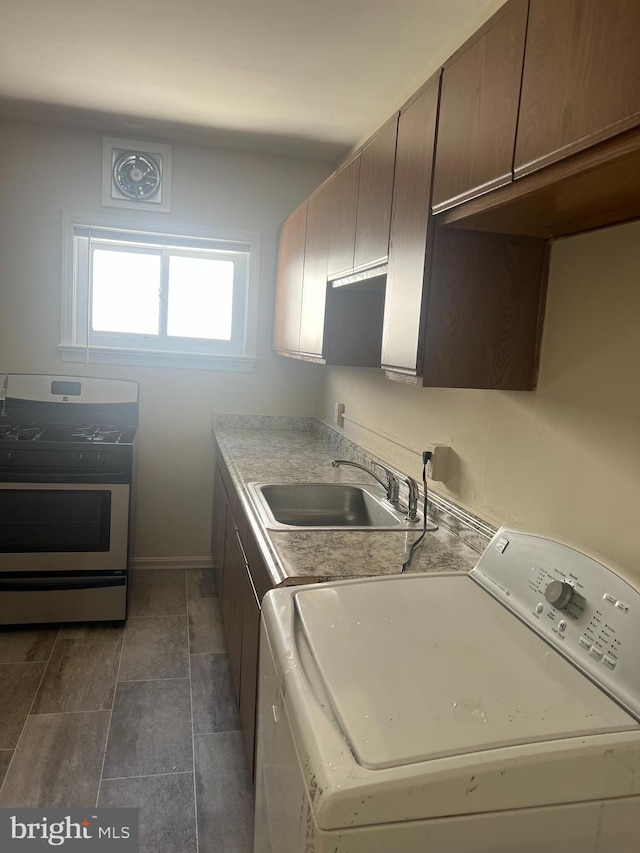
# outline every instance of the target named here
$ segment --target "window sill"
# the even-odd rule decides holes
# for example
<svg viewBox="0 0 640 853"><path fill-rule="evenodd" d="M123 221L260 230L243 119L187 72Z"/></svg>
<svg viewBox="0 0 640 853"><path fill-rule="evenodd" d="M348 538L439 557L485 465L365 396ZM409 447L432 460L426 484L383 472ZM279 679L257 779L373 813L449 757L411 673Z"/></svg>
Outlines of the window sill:
<svg viewBox="0 0 640 853"><path fill-rule="evenodd" d="M63 362L67 362L97 364L95 363L108 364L195 369L228 372L253 372L257 361L255 356L196 353L184 353L165 351L137 350L109 347L89 347L88 352L84 345L59 345L57 349Z"/></svg>

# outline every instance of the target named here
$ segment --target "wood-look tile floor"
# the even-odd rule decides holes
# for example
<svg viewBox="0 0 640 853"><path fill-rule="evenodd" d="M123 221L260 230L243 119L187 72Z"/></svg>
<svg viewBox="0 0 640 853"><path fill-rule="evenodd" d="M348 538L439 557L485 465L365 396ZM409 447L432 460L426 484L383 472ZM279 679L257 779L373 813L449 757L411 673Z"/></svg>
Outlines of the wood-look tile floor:
<svg viewBox="0 0 640 853"><path fill-rule="evenodd" d="M253 788L249 774L221 623L219 603L211 570L145 570L134 573L127 626L74 625L0 629L0 806L27 807L127 806L140 808L140 853L251 853L253 826Z"/></svg>

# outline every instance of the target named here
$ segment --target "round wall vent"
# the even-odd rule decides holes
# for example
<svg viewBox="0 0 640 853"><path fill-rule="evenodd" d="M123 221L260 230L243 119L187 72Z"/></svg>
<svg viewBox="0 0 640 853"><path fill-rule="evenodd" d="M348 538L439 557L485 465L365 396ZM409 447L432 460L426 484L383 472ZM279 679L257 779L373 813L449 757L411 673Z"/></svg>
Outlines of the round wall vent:
<svg viewBox="0 0 640 853"><path fill-rule="evenodd" d="M103 205L158 212L170 212L171 147L163 144L107 137L103 137L103 174L102 201Z"/></svg>
<svg viewBox="0 0 640 853"><path fill-rule="evenodd" d="M118 189L129 199L142 200L148 200L158 192L161 184L161 165L149 154L142 152L126 152L118 157L113 168L113 179Z"/></svg>

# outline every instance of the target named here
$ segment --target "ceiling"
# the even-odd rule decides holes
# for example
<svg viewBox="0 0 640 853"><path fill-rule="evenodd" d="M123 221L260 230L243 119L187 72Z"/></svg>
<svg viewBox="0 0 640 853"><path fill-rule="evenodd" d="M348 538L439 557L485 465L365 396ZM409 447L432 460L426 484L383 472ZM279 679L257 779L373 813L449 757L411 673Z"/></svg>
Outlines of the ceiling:
<svg viewBox="0 0 640 853"><path fill-rule="evenodd" d="M337 159L383 122L504 0L265 0L13 0L0 0L0 116L60 122L157 139L258 148L309 157Z"/></svg>

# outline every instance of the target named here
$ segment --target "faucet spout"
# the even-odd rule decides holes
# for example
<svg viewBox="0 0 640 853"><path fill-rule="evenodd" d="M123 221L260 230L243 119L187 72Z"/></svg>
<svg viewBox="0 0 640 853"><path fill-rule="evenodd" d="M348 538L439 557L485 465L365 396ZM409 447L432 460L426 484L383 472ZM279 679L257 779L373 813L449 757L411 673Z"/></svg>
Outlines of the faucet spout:
<svg viewBox="0 0 640 853"><path fill-rule="evenodd" d="M388 469L380 463L375 463L385 472L386 478L386 482L368 467L352 461L340 459L335 459L331 462L333 467L337 467L344 465L357 468L366 472L385 488L387 495L387 500L396 507L399 503L399 483L397 477Z"/></svg>

